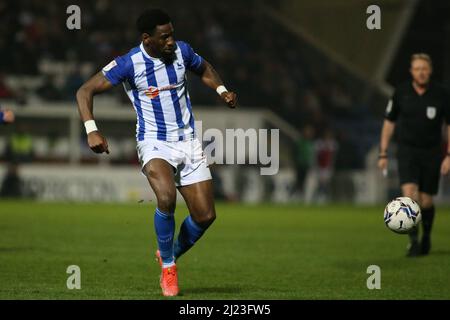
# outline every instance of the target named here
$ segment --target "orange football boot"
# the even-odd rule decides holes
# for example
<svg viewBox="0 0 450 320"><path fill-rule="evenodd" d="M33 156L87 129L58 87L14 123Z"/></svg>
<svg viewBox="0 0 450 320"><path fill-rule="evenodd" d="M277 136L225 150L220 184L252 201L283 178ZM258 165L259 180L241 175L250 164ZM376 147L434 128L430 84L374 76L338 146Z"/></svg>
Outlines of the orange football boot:
<svg viewBox="0 0 450 320"><path fill-rule="evenodd" d="M174 296L178 295L179 291L178 283L177 270L176 265L169 267L164 268L161 256L158 249L155 254L156 260L159 264L162 270L160 278L160 285L164 296Z"/></svg>
<svg viewBox="0 0 450 320"><path fill-rule="evenodd" d="M179 292L178 282L177 269L176 265L172 265L174 266L162 268L162 271L160 281L160 285L164 296L177 296Z"/></svg>

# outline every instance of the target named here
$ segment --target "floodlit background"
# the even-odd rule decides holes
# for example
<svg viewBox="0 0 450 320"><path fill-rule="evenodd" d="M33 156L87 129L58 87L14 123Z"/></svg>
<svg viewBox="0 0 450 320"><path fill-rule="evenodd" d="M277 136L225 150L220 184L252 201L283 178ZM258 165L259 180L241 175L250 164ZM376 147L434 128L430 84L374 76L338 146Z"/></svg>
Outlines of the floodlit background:
<svg viewBox="0 0 450 320"><path fill-rule="evenodd" d="M159 268L152 260L155 244L152 221L154 195L140 171L136 153L134 110L121 86L94 99L96 123L109 142L111 155L96 155L88 148L83 125L80 121L74 94L81 84L113 59L140 43L134 20L145 7L161 6L171 14L177 39L186 41L216 67L228 88L238 93L239 109L230 110L220 102L216 93L202 85L194 75L189 75L189 88L196 120L202 120L203 131L209 128L280 129L280 171L274 176L261 176L259 165L212 165L219 218L204 237L179 263L182 298L193 299L225 298L268 299L449 299L450 293L449 263L450 223L450 185L442 178L431 256L412 261L403 257L407 239L391 232L383 225L382 214L386 201L399 194L395 158L391 160L387 179L376 168L380 130L385 108L395 85L409 79L409 55L426 51L434 60L434 78L450 87L450 0L376 0L381 9L381 30L366 29L367 8L374 1L358 0L150 1L88 0L0 0L0 107L14 110L17 122L0 128L0 298L60 298L153 299L161 297L158 285ZM66 267L78 264L82 273L82 289L73 291L66 289ZM66 8L74 3L81 8L81 30L66 29ZM367 266L378 265L382 271L382 290L367 290ZM188 211L180 201L176 217L178 226ZM248 147L242 153L247 160L259 150ZM390 156L395 155L395 144L391 144Z"/></svg>
<svg viewBox="0 0 450 320"><path fill-rule="evenodd" d="M197 120L203 120L203 128L280 128L280 173L274 176L262 177L255 165L214 166L218 193L223 199L255 202L265 199L278 202L303 201L311 203L335 201L377 203L397 193L395 161L391 161L390 176L384 180L376 169L377 146L383 111L394 86L408 78L409 55L414 52L428 52L434 60L436 80L448 83L450 76L450 27L447 13L450 7L447 1L384 0L378 3L382 8L382 29L369 31L366 27L368 1L228 1L224 2L194 1L187 6L183 1L151 2L153 6L163 5L171 14L178 38L187 41L217 68L228 86L239 94L240 108L236 111L226 110L214 92L203 86L195 76L190 76L190 90ZM135 201L150 197L145 180L139 176L134 137L135 114L121 86L95 100L96 119L111 145L111 156L97 156L87 148L85 135L76 110L75 92L81 84L115 57L125 53L140 41L133 22L149 1L78 1L82 18L81 30L67 31L65 8L73 2L19 0L2 2L0 9L2 23L0 29L0 104L17 112L17 124L0 128L0 176L5 176L10 162L9 172L17 172L24 184L21 195L40 199L114 201ZM444 187L441 198L449 194Z"/></svg>

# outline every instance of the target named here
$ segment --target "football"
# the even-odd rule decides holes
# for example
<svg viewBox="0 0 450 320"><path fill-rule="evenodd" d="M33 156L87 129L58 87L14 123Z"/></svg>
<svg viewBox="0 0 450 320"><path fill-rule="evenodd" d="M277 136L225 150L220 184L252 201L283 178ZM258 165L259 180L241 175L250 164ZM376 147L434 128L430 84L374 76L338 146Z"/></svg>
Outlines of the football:
<svg viewBox="0 0 450 320"><path fill-rule="evenodd" d="M421 213L420 208L417 202L408 197L398 197L388 203L384 211L384 221L387 227L391 230L397 233L401 234L405 234L409 232L420 222L421 218Z"/></svg>

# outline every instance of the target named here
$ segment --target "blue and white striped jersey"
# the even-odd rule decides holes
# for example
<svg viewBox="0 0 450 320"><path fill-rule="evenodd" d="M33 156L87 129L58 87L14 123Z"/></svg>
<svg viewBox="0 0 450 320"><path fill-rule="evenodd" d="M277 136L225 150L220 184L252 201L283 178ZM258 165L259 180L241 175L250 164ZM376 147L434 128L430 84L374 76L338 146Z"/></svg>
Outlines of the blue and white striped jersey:
<svg viewBox="0 0 450 320"><path fill-rule="evenodd" d="M136 135L137 141L152 139L167 141L178 141L188 139L194 135L194 118L186 83L186 70L198 71L202 64L203 59L195 53L189 44L177 40L176 57L172 63L165 64L161 59L151 57L145 50L142 44L132 49L126 54L117 58L103 68L102 72L113 85L123 83L124 88L134 107L137 115Z"/></svg>

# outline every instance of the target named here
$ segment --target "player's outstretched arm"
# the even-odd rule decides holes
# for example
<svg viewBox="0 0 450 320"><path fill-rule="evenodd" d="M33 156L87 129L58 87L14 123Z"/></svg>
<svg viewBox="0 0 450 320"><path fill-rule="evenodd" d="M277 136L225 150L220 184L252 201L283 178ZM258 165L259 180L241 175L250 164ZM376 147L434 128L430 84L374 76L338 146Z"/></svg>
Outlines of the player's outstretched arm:
<svg viewBox="0 0 450 320"><path fill-rule="evenodd" d="M88 146L96 153L101 153L105 152L109 154L108 144L106 139L98 130L95 123L93 113L93 96L111 89L113 86L105 77L101 72L99 72L82 85L78 90L76 96L78 104L78 107L81 119L85 125L87 134Z"/></svg>
<svg viewBox="0 0 450 320"><path fill-rule="evenodd" d="M202 71L200 75L203 83L214 90L216 90L226 104L231 108L235 108L237 104L237 97L236 93L227 90L224 85L219 75L210 63L203 59Z"/></svg>

